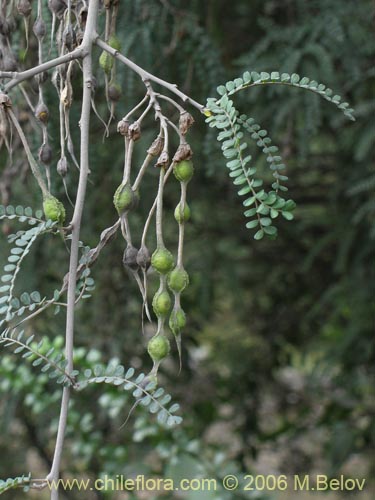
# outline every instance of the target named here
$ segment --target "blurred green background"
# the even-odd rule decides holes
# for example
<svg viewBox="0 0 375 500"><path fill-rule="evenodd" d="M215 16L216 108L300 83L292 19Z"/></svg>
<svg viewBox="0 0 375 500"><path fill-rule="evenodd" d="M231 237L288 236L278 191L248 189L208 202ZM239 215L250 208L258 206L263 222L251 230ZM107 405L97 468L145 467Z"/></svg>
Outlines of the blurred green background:
<svg viewBox="0 0 375 500"><path fill-rule="evenodd" d="M227 474L321 474L371 478L374 469L370 459L374 444L373 333L375 174L373 160L374 121L373 6L371 1L313 0L214 0L185 2L181 0L124 0L121 4L117 32L125 54L152 73L174 83L200 103L215 95L216 86L241 75L244 70L294 72L326 84L354 106L357 122L349 122L332 105L305 91L286 88L253 89L238 96L237 106L267 129L288 165L290 196L298 203L294 222L279 221L279 237L274 241L255 242L245 224L240 201L229 178L215 136L198 113L190 110L197 121L188 136L194 152L195 175L187 192L193 218L187 227L185 261L192 282L182 298L188 321L183 337L183 365L180 375L176 348L162 367L159 380L181 405L184 423L173 431L163 430L148 413L137 408L125 427L119 430L133 402L114 387L91 387L73 398L63 464L63 477L141 474L164 477L196 476L221 478ZM44 477L52 459L61 390L43 374L2 348L0 368L0 478L12 477L31 471L34 477ZM151 367L140 322L141 300L136 286L121 265L124 242L119 236L103 252L92 273L97 286L92 298L77 309L76 362L78 368L117 357L121 363L147 372ZM145 94L142 82L127 68L117 66L117 77L123 91L109 137L102 142L103 126L93 114L91 130L91 174L82 237L85 244L94 247L102 230L117 220L111 198L122 177L123 142L114 125ZM45 237L27 258L19 284L20 290L38 290L47 295L60 283L67 269L68 254L58 238ZM0 152L1 203L41 208L41 198L18 150L9 163L4 146ZM180 496L158 493L134 496L106 492L64 492L67 499L174 498L218 500L250 498L293 498L293 493L221 491ZM64 317L50 312L35 318L29 329L56 345L63 345ZM157 179L153 170L142 185L140 207L131 219L134 235L140 236L147 210L155 195ZM172 179L165 198L165 230L168 247L175 248L177 237L173 211L179 197L178 184ZM134 161L138 165L156 130L151 118L146 121ZM80 81L77 77L71 117L74 143L78 152L77 125L80 107ZM98 67L95 101L101 116L109 115L103 89L104 76ZM40 145L40 132L24 115L22 120L35 153ZM56 163L59 153L57 112L52 114L49 130ZM0 258L5 263L9 248L5 237L18 226L2 224ZM370 484L363 493L332 496L315 492L307 498L370 498ZM68 206L61 181L52 168L53 191ZM73 197L78 172L72 163L66 183ZM51 110L57 103L52 85L46 95ZM25 493L12 491L3 498L22 499ZM261 169L264 160L254 148L252 155ZM20 51L24 45L22 33L14 41ZM47 499L38 491L33 497Z"/></svg>

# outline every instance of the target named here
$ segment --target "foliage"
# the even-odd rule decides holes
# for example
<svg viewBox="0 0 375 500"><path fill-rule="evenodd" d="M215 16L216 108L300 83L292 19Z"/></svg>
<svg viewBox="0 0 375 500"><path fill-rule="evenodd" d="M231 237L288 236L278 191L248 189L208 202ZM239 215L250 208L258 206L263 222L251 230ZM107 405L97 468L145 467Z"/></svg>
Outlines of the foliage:
<svg viewBox="0 0 375 500"><path fill-rule="evenodd" d="M185 414L183 431L198 437L195 462L212 464L211 473L225 466L208 453L206 429L224 420L233 424L233 434L242 443L233 453L226 444L216 444L236 470L245 470L270 444L290 467L290 472L307 471L323 458L335 474L355 454L365 459L371 444L373 432L369 416L373 410L370 381L373 375L372 309L374 213L371 147L373 140L373 90L371 2L351 3L297 0L276 2L192 2L188 12L183 2L125 2L128 15L118 18L118 33L124 54L167 80L178 82L183 89L200 101L213 94L218 82L229 81L233 86L213 101L236 94L236 108L258 118L252 121L239 110L235 120L248 146L253 178L271 184L277 168L264 169L264 154L269 167L288 164L289 196L298 203L293 225L277 216L279 239L250 246L247 231L232 229L242 224L230 184L238 177L227 176L216 147L215 128L204 129L198 118L190 137L196 171L191 190L192 223L186 227L185 264L191 278L184 305L189 314L182 354L182 372L177 384L175 358L169 358L160 377L169 392L177 393ZM132 404L131 394L110 385L97 398L93 382L74 399L68 430L69 444L74 446L65 463L82 471L118 473L117 463L133 462L140 469L146 452L157 446L166 453L163 474L179 442L182 451L189 445L175 433L165 433L138 404L134 432L127 425L121 432L125 443L138 439L128 456L118 439L123 407ZM137 310L143 305L136 284L114 263L122 261L123 243L119 237L104 249L102 262L87 273L95 276L98 293L92 294L91 308L77 307L78 340L84 352L78 363L83 372L118 356L129 366L140 367L146 363ZM3 352L2 377L5 421L20 423L27 441L43 457L43 447L34 443L27 416L30 410L42 443L49 440L57 427L55 407L61 392L45 374L36 375L29 363L21 363ZM15 294L26 315L35 313L21 298L38 290L44 306L50 299L52 307L30 319L32 330L56 339L65 325L61 314L53 316L53 310L65 310L61 295L52 296L61 290L61 270L67 256L58 238L38 239L17 280L21 292ZM89 196L82 239L91 247L81 246L82 259L97 243L97 235L112 222L114 213L109 194L115 191L123 156L123 138L113 136L102 146L103 125L95 118L90 132L98 152L90 157L91 181L97 194ZM285 85L265 83L238 93L233 75L250 70L250 74L271 78L274 67L291 75L306 75L342 92L355 109L357 121L349 126L314 92L285 91ZM13 152L13 166L7 165L2 147L0 172L3 203L24 203L25 186L30 196L26 203L38 206L40 199L29 174L21 174L17 147ZM131 103L143 97L143 89L132 71L116 72L125 97L116 104L117 116L123 116ZM148 211L146 197L155 187L155 170L144 181L142 199L133 217L135 239L139 237ZM100 116L106 117L108 107L102 74L98 72L98 89L94 100ZM49 132L55 163L60 149L58 115L50 117ZM22 122L36 156L40 138L31 120ZM167 241L177 244L175 221L165 218L163 229ZM140 141L146 148L153 138L153 122L146 118ZM164 209L173 212L177 199L171 183L166 188ZM64 179L69 193L74 192L78 171L72 168ZM52 174L52 190L64 200L64 184ZM74 101L69 114L73 124L78 122L78 106ZM21 52L24 45L21 27L14 42ZM49 105L56 95L46 86L43 93ZM8 456L10 438L3 434L2 446ZM316 447L313 452L304 448L302 436ZM14 463L24 458L24 450L16 449ZM134 164L142 164L139 147L134 153ZM79 96L80 79L73 79L74 92ZM3 225L5 235L13 225L15 217ZM6 259L6 245L0 245L1 258ZM32 270L37 266L44 269L37 277ZM75 127L71 136L78 152ZM13 180L15 176L25 179L26 185ZM34 101L36 91L26 87ZM265 145L270 135L275 141ZM61 342L54 351L62 352Z"/></svg>

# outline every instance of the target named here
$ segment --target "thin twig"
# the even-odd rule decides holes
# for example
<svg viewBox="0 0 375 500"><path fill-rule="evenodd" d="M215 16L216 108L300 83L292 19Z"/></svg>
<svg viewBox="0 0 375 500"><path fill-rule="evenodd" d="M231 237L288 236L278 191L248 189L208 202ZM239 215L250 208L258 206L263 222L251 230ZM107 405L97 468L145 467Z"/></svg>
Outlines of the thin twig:
<svg viewBox="0 0 375 500"><path fill-rule="evenodd" d="M172 84L148 72L129 59L122 55L118 50L114 49L102 40L96 35L95 43L101 48L123 63L129 67L141 77L144 82L148 80L156 83L166 88L173 93L179 97L185 103L189 103L203 113L205 107L196 101L191 98L180 90L178 88L176 84Z"/></svg>

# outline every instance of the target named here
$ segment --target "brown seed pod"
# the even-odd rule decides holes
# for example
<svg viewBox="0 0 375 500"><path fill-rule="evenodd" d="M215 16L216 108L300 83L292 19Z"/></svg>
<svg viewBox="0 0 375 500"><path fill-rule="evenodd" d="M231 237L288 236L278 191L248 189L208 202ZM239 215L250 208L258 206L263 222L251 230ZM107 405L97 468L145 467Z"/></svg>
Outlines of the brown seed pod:
<svg viewBox="0 0 375 500"><path fill-rule="evenodd" d="M112 101L116 102L121 98L122 92L121 87L118 83L114 82L115 83L111 83L108 88L108 98Z"/></svg>
<svg viewBox="0 0 375 500"><path fill-rule="evenodd" d="M3 92L0 91L0 106L3 106L4 108L8 107L12 107L12 102L9 96Z"/></svg>
<svg viewBox="0 0 375 500"><path fill-rule="evenodd" d="M129 126L128 133L129 140L130 139L137 141L141 136L141 129L139 123L136 121Z"/></svg>
<svg viewBox="0 0 375 500"><path fill-rule="evenodd" d="M48 165L51 163L52 159L52 149L48 143L44 143L40 148L38 154L39 159L43 164Z"/></svg>
<svg viewBox="0 0 375 500"><path fill-rule="evenodd" d="M150 267L151 263L151 255L147 247L142 245L138 252L137 257L137 263L142 269L146 270Z"/></svg>
<svg viewBox="0 0 375 500"><path fill-rule="evenodd" d="M117 126L117 130L121 135L126 136L128 135L129 125L130 125L129 121L122 119L118 122Z"/></svg>
<svg viewBox="0 0 375 500"><path fill-rule="evenodd" d="M5 51L4 49L3 54L1 69L4 71L16 71L17 69L17 62L14 56L10 51Z"/></svg>
<svg viewBox="0 0 375 500"><path fill-rule="evenodd" d="M137 260L138 250L132 245L128 245L125 250L123 256L123 265L133 271L137 271L139 267Z"/></svg>
<svg viewBox="0 0 375 500"><path fill-rule="evenodd" d="M169 155L167 151L162 151L155 165L155 167L167 167L169 163Z"/></svg>
<svg viewBox="0 0 375 500"><path fill-rule="evenodd" d="M33 26L33 31L38 40L40 40L41 41L44 37L46 33L46 26L42 18L40 17L38 17L35 22Z"/></svg>
<svg viewBox="0 0 375 500"><path fill-rule="evenodd" d="M152 144L147 151L147 153L153 156L159 156L161 153L163 149L164 145L164 140L162 137L158 136L153 142Z"/></svg>
<svg viewBox="0 0 375 500"><path fill-rule="evenodd" d="M28 0L19 0L17 4L17 9L18 13L22 16L27 17L31 14L32 9L31 2Z"/></svg>
<svg viewBox="0 0 375 500"><path fill-rule="evenodd" d="M183 160L190 160L193 154L192 150L189 144L187 143L180 143L180 144L173 158L173 161L177 163Z"/></svg>
<svg viewBox="0 0 375 500"><path fill-rule="evenodd" d="M182 135L186 135L187 132L191 126L194 122L194 119L191 114L186 111L185 111L180 114L179 123L179 129Z"/></svg>
<svg viewBox="0 0 375 500"><path fill-rule="evenodd" d="M37 106L35 110L35 116L41 123L46 124L48 123L49 117L49 111L46 105L42 102L40 102Z"/></svg>
<svg viewBox="0 0 375 500"><path fill-rule="evenodd" d="M1 16L0 17L0 34L1 34L7 37L10 33L11 31L11 25L7 19Z"/></svg>
<svg viewBox="0 0 375 500"><path fill-rule="evenodd" d="M64 0L48 0L48 6L52 13L56 15L59 18L61 18L63 14L67 7L66 1Z"/></svg>
<svg viewBox="0 0 375 500"><path fill-rule="evenodd" d="M57 171L57 172L61 177L65 177L67 175L68 169L68 165L67 160L65 156L64 156L59 159L59 160L56 167Z"/></svg>

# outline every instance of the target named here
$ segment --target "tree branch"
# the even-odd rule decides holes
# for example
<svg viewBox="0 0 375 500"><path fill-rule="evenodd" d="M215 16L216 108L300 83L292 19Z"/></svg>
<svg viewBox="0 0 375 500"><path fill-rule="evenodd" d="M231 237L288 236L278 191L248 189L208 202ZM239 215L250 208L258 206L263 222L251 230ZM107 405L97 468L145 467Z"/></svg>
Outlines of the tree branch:
<svg viewBox="0 0 375 500"><path fill-rule="evenodd" d="M77 278L77 274L81 221L86 193L87 181L89 173L89 129L91 105L92 79L92 46L95 38L99 0L91 0L89 6L86 27L82 44L82 49L84 54L83 63L83 92L80 125L81 130L80 149L80 174L75 206L71 223L72 233L67 301L65 353L68 363L66 368L67 372L71 372L73 368L74 315L75 311L75 293ZM55 450L52 467L47 479L51 481L58 480L67 420L69 402L70 398L70 387L64 387ZM58 500L59 495L57 489L52 489L51 494L51 500Z"/></svg>
<svg viewBox="0 0 375 500"><path fill-rule="evenodd" d="M73 50L73 51L63 55L51 60L45 62L39 65L29 69L22 72L4 72L0 71L0 78L13 78L4 86L4 92L7 92L17 85L23 81L39 74L50 69L70 61L80 58L84 58L87 54L87 48L82 45Z"/></svg>
<svg viewBox="0 0 375 500"><path fill-rule="evenodd" d="M178 89L177 84L172 84L148 72L129 59L123 55L117 50L113 48L106 43L102 40L101 40L97 34L95 41L96 45L110 54L124 64L130 68L140 76L144 82L147 81L151 81L156 83L162 86L178 96L184 103L188 103L195 107L203 114L205 107L201 104L191 98Z"/></svg>

